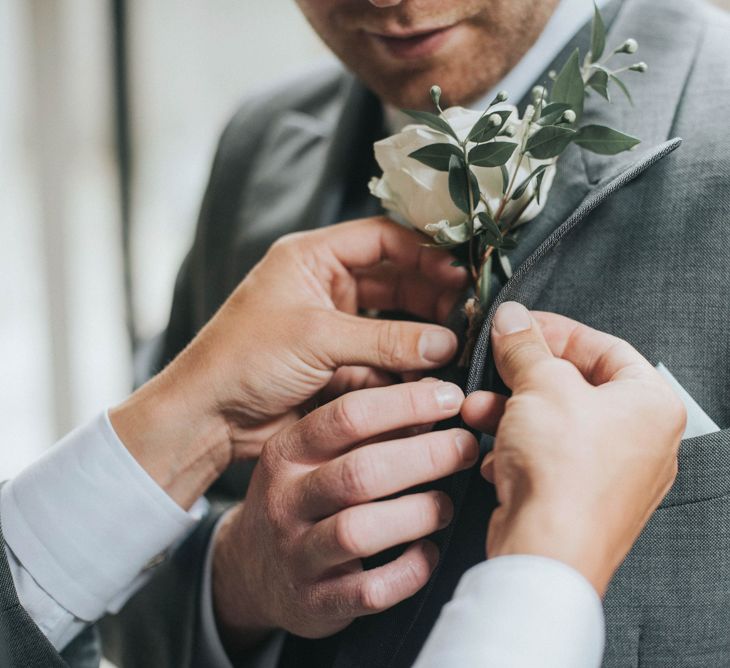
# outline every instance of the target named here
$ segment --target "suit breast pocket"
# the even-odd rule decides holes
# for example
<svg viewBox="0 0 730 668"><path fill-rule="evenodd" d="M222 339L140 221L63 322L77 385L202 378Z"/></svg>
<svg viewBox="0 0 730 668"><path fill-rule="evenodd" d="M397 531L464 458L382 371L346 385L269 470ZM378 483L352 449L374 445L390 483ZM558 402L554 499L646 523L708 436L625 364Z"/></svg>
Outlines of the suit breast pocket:
<svg viewBox="0 0 730 668"><path fill-rule="evenodd" d="M730 428L698 437L684 440L680 446L679 471L675 484L646 527L640 538L614 577L605 600L607 639L604 668L709 668L730 666L730 558Z"/></svg>
<svg viewBox="0 0 730 668"><path fill-rule="evenodd" d="M665 508L704 501L730 495L730 429L724 429L719 431L682 441L679 452L679 471L674 485L659 508Z"/></svg>

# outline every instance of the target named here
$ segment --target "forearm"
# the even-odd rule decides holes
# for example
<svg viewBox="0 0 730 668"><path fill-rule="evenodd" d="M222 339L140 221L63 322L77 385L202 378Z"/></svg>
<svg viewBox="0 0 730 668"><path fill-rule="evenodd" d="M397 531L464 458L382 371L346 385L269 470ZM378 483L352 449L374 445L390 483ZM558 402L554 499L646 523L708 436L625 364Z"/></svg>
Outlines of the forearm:
<svg viewBox="0 0 730 668"><path fill-rule="evenodd" d="M210 388L199 387L194 384L196 374L181 372L180 367L193 365L195 360L179 358L174 364L134 393L124 402L108 413L114 429L129 452L153 480L182 508L188 509L224 471L231 461L231 438L227 422L214 408L203 401L211 396Z"/></svg>

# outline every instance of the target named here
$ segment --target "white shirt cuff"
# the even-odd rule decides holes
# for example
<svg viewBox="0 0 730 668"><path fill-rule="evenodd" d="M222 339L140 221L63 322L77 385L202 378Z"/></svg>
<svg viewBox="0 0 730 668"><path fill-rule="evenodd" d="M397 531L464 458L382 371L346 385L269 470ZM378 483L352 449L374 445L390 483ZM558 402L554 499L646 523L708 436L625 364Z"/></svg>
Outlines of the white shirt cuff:
<svg viewBox="0 0 730 668"><path fill-rule="evenodd" d="M72 432L45 453L41 458L4 486L0 492L0 509L4 539L22 566L51 597L74 616L82 620L94 621L104 615L130 587L149 563L194 526L199 517L199 511L188 513L175 503L138 463L119 440L105 412L91 423Z"/></svg>
<svg viewBox="0 0 730 668"><path fill-rule="evenodd" d="M445 606L416 663L416 668L434 668L449 665L464 667L494 665L503 668L588 668L601 666L605 637L604 618L601 602L594 589L581 574L561 562L537 556L520 555L496 558L475 566L463 575L451 602Z"/></svg>

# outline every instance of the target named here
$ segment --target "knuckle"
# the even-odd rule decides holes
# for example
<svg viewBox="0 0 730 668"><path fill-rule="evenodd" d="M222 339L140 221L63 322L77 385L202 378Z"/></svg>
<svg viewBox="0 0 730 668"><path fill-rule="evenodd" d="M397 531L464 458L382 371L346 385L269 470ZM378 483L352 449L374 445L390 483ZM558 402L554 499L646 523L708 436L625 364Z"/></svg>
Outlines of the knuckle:
<svg viewBox="0 0 730 668"><path fill-rule="evenodd" d="M350 437L357 437L366 429L367 417L362 401L355 398L351 395L347 395L336 402L333 411L333 421L338 427L339 431Z"/></svg>
<svg viewBox="0 0 730 668"><path fill-rule="evenodd" d="M355 519L352 513L344 511L336 515L334 529L334 538L337 548L346 554L354 557L362 554L362 546L359 540Z"/></svg>
<svg viewBox="0 0 730 668"><path fill-rule="evenodd" d="M402 329L396 322L383 321L379 326L377 340L378 356L382 365L387 368L402 368L406 365L408 358L407 345L404 340Z"/></svg>
<svg viewBox="0 0 730 668"><path fill-rule="evenodd" d="M363 500L369 499L372 487L373 469L370 458L358 452L354 452L349 456L344 458L341 465L341 480L346 499L353 503Z"/></svg>
<svg viewBox="0 0 730 668"><path fill-rule="evenodd" d="M375 574L364 579L359 589L359 604L362 609L369 612L376 612L381 610L386 606L387 587L385 581L380 575Z"/></svg>
<svg viewBox="0 0 730 668"><path fill-rule="evenodd" d="M437 473L445 468L451 458L450 455L455 452L455 447L448 447L447 443L450 443L453 439L448 432L442 432L435 438L430 438L427 440L426 455L426 462L430 472Z"/></svg>
<svg viewBox="0 0 730 668"><path fill-rule="evenodd" d="M404 386L405 392L403 399L404 404L403 409L409 418L416 419L423 411L423 406L428 404L423 401L422 391L423 393L424 388L418 384L408 384L410 385ZM429 392L433 391L429 388Z"/></svg>

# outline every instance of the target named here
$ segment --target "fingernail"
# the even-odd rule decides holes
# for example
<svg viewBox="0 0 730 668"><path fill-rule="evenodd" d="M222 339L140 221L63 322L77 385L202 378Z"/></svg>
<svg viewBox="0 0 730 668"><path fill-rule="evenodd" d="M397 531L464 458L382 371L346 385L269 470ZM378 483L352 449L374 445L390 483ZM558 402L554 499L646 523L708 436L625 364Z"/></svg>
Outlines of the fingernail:
<svg viewBox="0 0 730 668"><path fill-rule="evenodd" d="M437 509L439 520L439 526L442 528L448 525L453 518L454 509L453 508L453 504L450 498L444 494L437 494L436 499Z"/></svg>
<svg viewBox="0 0 730 668"><path fill-rule="evenodd" d="M422 551L427 560L432 571L438 563L440 555L438 547L433 543L429 541L425 540L420 543Z"/></svg>
<svg viewBox="0 0 730 668"><path fill-rule="evenodd" d="M457 386L449 383L442 383L435 389L435 395L438 405L442 410L447 411L455 410L459 408L463 401L463 394Z"/></svg>
<svg viewBox="0 0 730 668"><path fill-rule="evenodd" d="M429 330L422 333L419 342L419 353L423 359L430 362L437 363L446 363L453 355L456 348L456 343L455 336L447 330Z"/></svg>
<svg viewBox="0 0 730 668"><path fill-rule="evenodd" d="M522 305L516 302L506 302L499 307L495 315L494 322L494 329L498 335L508 335L528 330L531 328L532 323L529 311Z"/></svg>
<svg viewBox="0 0 730 668"><path fill-rule="evenodd" d="M475 438L465 433L459 433L455 439L455 444L464 462L469 462L476 461L478 454L478 446Z"/></svg>

